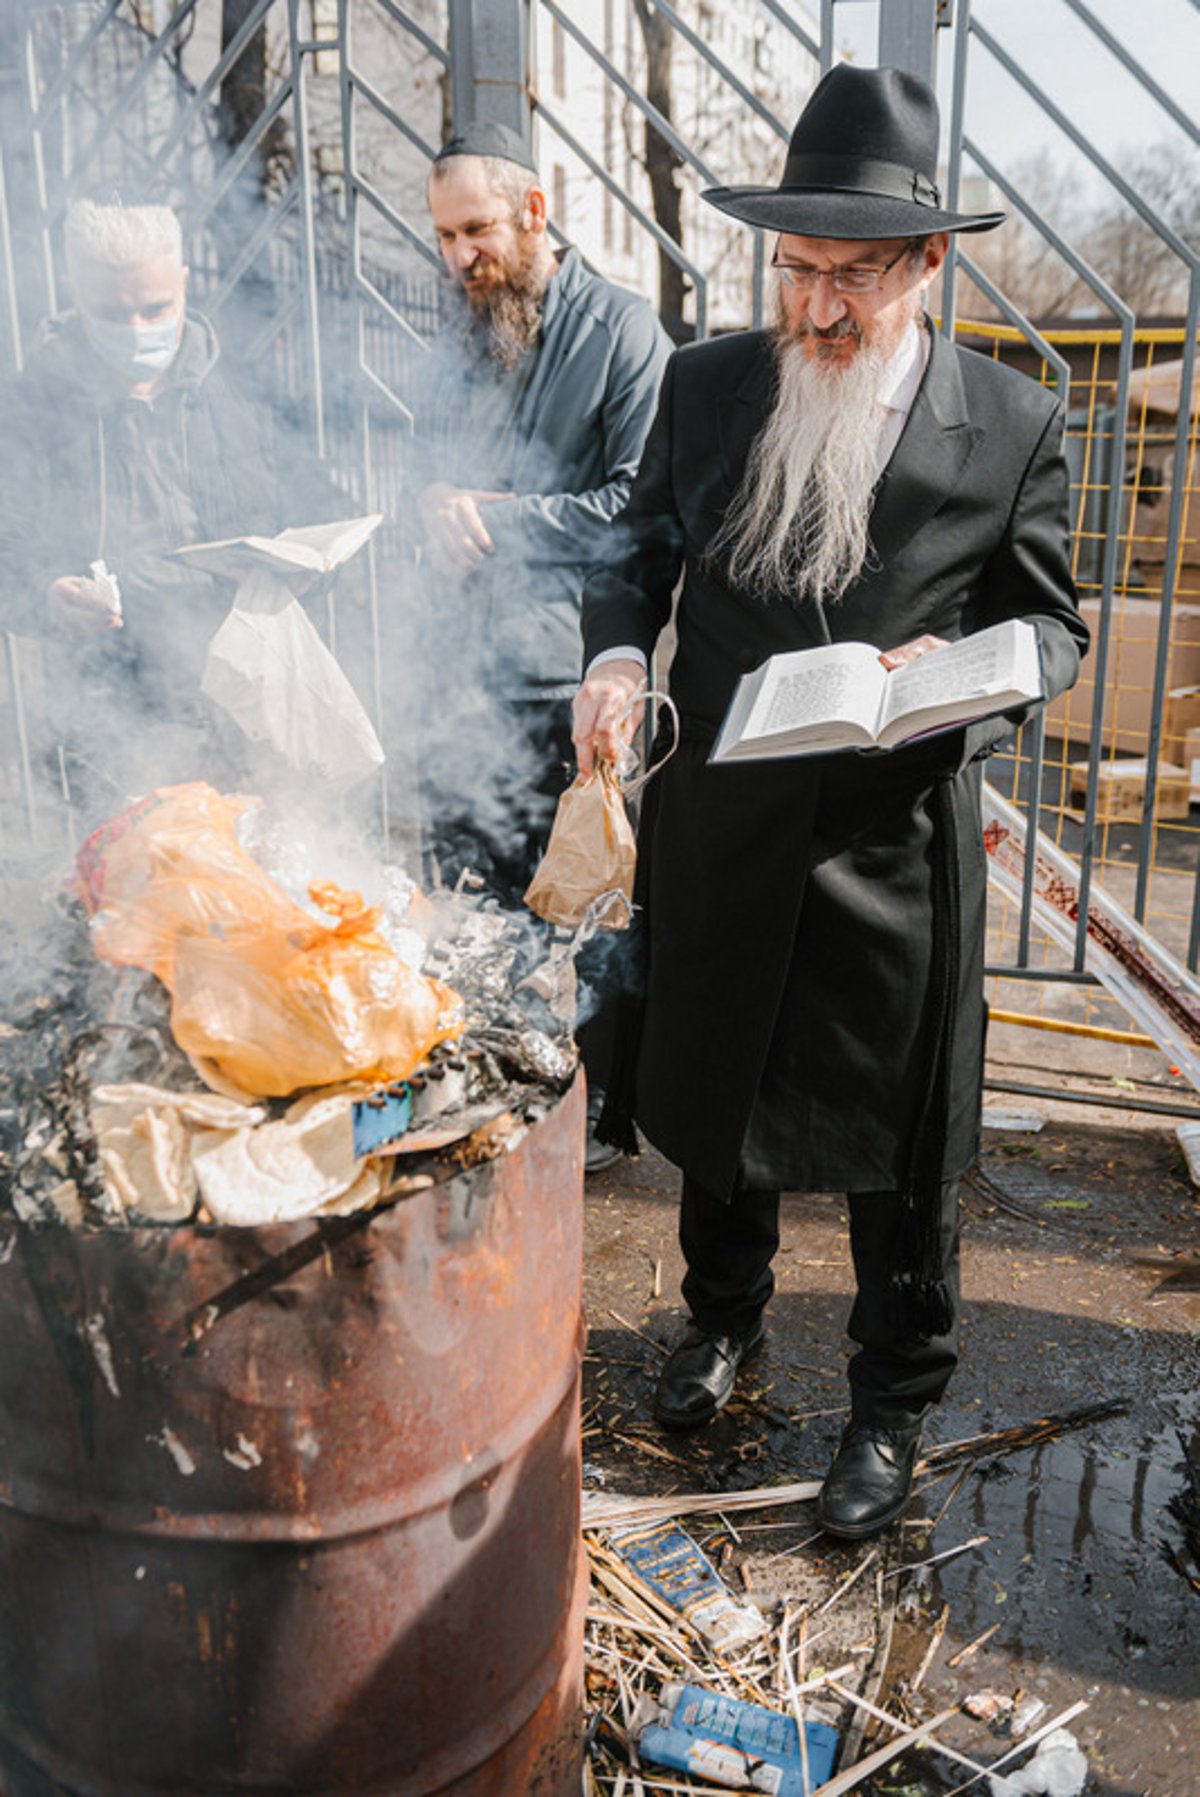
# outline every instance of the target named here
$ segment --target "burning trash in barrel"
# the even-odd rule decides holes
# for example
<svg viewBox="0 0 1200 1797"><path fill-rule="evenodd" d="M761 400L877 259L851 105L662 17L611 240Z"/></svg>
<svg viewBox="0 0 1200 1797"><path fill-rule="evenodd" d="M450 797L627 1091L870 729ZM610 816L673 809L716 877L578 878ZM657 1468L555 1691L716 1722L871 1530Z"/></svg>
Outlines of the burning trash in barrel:
<svg viewBox="0 0 1200 1797"><path fill-rule="evenodd" d="M198 784L157 790L91 835L77 860L78 893L39 907L52 932L33 967L26 908L7 990L23 992L1 1027L0 1190L0 1791L22 1797L53 1787L80 1797L158 1790L566 1792L578 1790L585 1578L579 1535L583 1093L570 1034L572 941L535 953L529 927L468 890L423 894L392 868L377 906L328 881L309 885L295 841L273 835L256 804Z"/></svg>
<svg viewBox="0 0 1200 1797"><path fill-rule="evenodd" d="M10 1073L5 1127L11 1206L24 1221L117 1224L211 1222L248 1226L370 1207L387 1195L390 1162L460 1144L502 1112L522 1117L564 1090L575 1073L568 1029L570 957L561 951L518 984L521 926L461 892L427 898L408 882L394 880L387 911L328 881L311 882L303 905L244 847L238 831L258 813L256 802L195 784L156 791L94 831L77 857L79 899L70 966L5 1029L0 1049Z"/></svg>

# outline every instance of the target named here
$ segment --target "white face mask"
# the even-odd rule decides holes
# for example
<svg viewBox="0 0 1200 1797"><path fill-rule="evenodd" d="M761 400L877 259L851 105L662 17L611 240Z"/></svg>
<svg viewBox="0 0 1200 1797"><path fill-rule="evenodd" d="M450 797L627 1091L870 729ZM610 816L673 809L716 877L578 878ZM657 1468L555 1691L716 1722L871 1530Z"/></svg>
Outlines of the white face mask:
<svg viewBox="0 0 1200 1797"><path fill-rule="evenodd" d="M163 321L148 325L135 325L100 319L86 318L87 334L92 345L105 362L124 379L132 383L146 382L168 367L177 352L180 333L180 317L174 315Z"/></svg>

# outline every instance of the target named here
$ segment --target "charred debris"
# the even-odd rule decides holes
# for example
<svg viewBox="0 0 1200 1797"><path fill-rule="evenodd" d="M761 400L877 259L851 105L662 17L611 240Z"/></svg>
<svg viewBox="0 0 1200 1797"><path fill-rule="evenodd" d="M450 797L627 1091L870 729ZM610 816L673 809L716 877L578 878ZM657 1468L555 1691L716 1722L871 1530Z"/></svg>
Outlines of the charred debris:
<svg viewBox="0 0 1200 1797"><path fill-rule="evenodd" d="M136 1227L179 1221L212 1222L199 1191L186 1216L153 1214L107 1177L97 1133L97 1094L141 1090L197 1103L220 1103L171 1034L169 992L152 974L97 959L85 908L66 886L55 889L10 880L0 940L0 1209L33 1226ZM465 1027L457 1040L438 1044L406 1080L359 1092L370 1151L390 1169L366 1202L373 1205L452 1177L459 1170L499 1154L558 1099L574 1078L578 1059L571 1035L575 1005L574 956L586 930L552 944L463 878L456 888L419 896L424 970L453 988L464 1002ZM255 1119L278 1123L293 1109L296 1096L253 1100ZM412 882L391 881L411 897Z"/></svg>

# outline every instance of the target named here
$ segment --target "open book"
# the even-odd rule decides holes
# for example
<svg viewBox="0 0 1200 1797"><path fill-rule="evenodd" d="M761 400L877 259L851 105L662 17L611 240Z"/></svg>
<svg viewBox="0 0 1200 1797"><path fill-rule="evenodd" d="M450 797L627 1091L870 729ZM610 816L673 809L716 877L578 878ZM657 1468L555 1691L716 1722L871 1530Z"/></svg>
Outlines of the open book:
<svg viewBox="0 0 1200 1797"><path fill-rule="evenodd" d="M892 748L914 738L1010 710L1043 697L1037 628L1025 620L1012 619L930 652L894 672L883 668L876 647L852 642L775 655L739 682L710 759L714 762L742 759L777 758L855 748Z"/></svg>
<svg viewBox="0 0 1200 1797"><path fill-rule="evenodd" d="M274 536L250 535L183 546L172 552L175 557L208 571L231 576L257 568L269 568L284 576L295 573L320 574L330 572L357 552L382 521L382 514L369 514L347 520L285 529Z"/></svg>

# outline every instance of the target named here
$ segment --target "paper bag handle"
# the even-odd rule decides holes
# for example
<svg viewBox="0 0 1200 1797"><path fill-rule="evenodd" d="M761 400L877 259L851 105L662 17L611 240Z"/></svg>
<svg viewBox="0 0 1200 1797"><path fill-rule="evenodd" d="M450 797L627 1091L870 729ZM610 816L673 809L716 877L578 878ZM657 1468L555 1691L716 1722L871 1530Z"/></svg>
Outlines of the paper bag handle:
<svg viewBox="0 0 1200 1797"><path fill-rule="evenodd" d="M676 706L668 693L653 688L646 690L639 690L632 695L621 712L618 723L624 720L636 705L652 699L661 703L669 713L673 728L673 739L670 747L660 760L629 780L621 783L624 796L629 798L642 789L652 777L661 771L679 746L680 736L679 720Z"/></svg>

